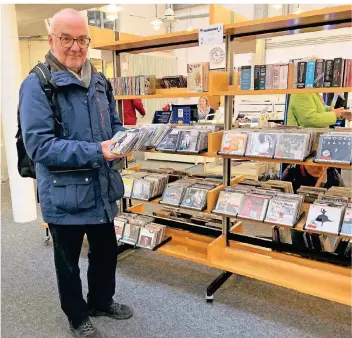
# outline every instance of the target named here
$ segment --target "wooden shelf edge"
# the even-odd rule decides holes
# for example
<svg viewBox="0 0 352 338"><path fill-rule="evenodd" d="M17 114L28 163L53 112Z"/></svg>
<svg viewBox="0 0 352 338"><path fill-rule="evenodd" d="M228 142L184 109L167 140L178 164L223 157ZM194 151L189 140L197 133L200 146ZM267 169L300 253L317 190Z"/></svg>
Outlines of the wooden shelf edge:
<svg viewBox="0 0 352 338"><path fill-rule="evenodd" d="M306 259L293 257L296 261L292 260L290 255L284 254L279 254L283 257L287 256L287 258L270 257L263 253L244 249L224 247L224 240L221 235L217 240L215 247L216 251L211 256L211 266L220 269L228 271L266 282L298 291L307 294L330 300L347 305L352 305L352 295L350 286L352 281L350 270L349 268L343 268L343 274L336 269L330 269L330 264L321 262L309 261L310 266L305 266L299 262ZM320 266L326 266L326 270L321 269ZM314 267L315 263L317 267Z"/></svg>
<svg viewBox="0 0 352 338"><path fill-rule="evenodd" d="M220 96L224 96L253 95L267 95L290 94L300 94L323 93L331 93L348 92L352 92L352 87L333 87L329 88L309 88L299 89L295 88L289 89L253 90L230 90L232 89L220 91L214 90L212 94Z"/></svg>

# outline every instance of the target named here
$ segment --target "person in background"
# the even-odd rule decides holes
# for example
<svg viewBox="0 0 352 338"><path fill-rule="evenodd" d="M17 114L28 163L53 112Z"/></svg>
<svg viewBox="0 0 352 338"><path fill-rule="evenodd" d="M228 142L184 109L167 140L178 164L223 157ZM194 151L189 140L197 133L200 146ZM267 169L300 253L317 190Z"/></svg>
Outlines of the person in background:
<svg viewBox="0 0 352 338"><path fill-rule="evenodd" d="M343 118L351 122L351 112L347 111L343 108L332 108L328 106L325 106L322 95L318 93L314 93L310 94L291 94L288 110L287 121L287 126L300 126L304 128L326 128L335 124L337 119ZM315 57L308 57L302 61L314 61L320 58L313 56Z"/></svg>
<svg viewBox="0 0 352 338"><path fill-rule="evenodd" d="M146 113L141 99L131 99L129 100L123 100L123 111L124 117L123 121L124 125L128 125L135 126L137 122L136 109L142 117L144 117Z"/></svg>
<svg viewBox="0 0 352 338"><path fill-rule="evenodd" d="M214 114L215 112L213 108L209 105L208 98L204 96L202 96L199 98L198 107L198 112L199 120L205 120L208 115L210 114ZM208 120L212 120L214 119L214 115L210 115L212 116L209 116Z"/></svg>
<svg viewBox="0 0 352 338"><path fill-rule="evenodd" d="M282 176L281 181L288 181L292 182L294 193L297 193L297 191L301 186L305 186L320 187L329 188L333 186L338 186L343 187L345 186L344 182L337 169L333 168L328 168L320 166L289 165L285 170Z"/></svg>

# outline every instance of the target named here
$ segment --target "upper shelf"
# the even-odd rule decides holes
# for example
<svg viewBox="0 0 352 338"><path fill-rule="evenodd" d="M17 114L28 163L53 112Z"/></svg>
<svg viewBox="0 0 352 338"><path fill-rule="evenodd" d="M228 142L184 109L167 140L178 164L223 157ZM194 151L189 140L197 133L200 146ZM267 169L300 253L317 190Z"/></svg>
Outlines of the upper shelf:
<svg viewBox="0 0 352 338"><path fill-rule="evenodd" d="M224 34L239 38L236 42L235 53L243 53L253 49L253 45L247 41L259 38L307 32L325 29L333 29L347 27L351 27L352 17L352 11L351 6L346 5L315 11L311 11L298 14L294 14L263 19L246 21L233 24L224 25ZM169 50L177 48L193 47L198 45L198 30L184 31L165 34L134 38L128 41L116 41L112 43L95 44L93 48L98 49L116 51L120 53L124 52L135 53Z"/></svg>
<svg viewBox="0 0 352 338"><path fill-rule="evenodd" d="M227 35L238 38L242 38L246 37L251 39L272 37L275 36L302 33L320 30L333 29L347 27L351 27L352 15L352 7L347 5L306 12L298 14L293 14L262 19L246 21L239 23L225 25L224 29Z"/></svg>

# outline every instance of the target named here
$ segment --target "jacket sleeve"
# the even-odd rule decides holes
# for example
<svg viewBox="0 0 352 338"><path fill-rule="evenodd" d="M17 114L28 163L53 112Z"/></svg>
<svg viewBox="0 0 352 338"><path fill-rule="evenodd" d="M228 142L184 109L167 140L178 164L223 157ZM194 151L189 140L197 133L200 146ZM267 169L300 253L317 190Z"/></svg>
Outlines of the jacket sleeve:
<svg viewBox="0 0 352 338"><path fill-rule="evenodd" d="M135 109L143 116L145 116L146 113L141 99L134 99L133 101L132 99L132 104Z"/></svg>
<svg viewBox="0 0 352 338"><path fill-rule="evenodd" d="M123 131L127 129L122 126L122 123L119 117L119 115L116 108L116 102L114 98L113 97L109 105L110 114L111 126L113 134L114 135L119 131Z"/></svg>
<svg viewBox="0 0 352 338"><path fill-rule="evenodd" d="M302 94L296 94L290 99L294 101L289 103L294 105L294 109L292 110L297 121L299 125L306 127L318 128L322 128L327 127L336 123L336 116L333 112L329 111L318 112L314 99L312 95Z"/></svg>
<svg viewBox="0 0 352 338"><path fill-rule="evenodd" d="M99 167L104 165L104 159L102 155L101 143L91 143L84 141L58 139L54 134L54 118L52 109L38 79L35 74L32 74L25 79L20 88L20 97L19 104L22 133L26 150L29 157L34 161L42 164L48 167L52 166L66 168L95 167Z"/></svg>

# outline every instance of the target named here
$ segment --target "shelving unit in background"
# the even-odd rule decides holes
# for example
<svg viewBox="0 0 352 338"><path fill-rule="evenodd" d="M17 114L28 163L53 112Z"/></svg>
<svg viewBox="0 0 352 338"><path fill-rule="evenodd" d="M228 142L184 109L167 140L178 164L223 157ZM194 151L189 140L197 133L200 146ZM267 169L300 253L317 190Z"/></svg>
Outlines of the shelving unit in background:
<svg viewBox="0 0 352 338"><path fill-rule="evenodd" d="M225 270L222 274L208 286L206 300L212 301L214 292L234 273L257 279L344 304L351 305L351 267L338 266L338 259L328 259L324 253L303 252L292 245L275 242L260 238L242 235L242 222L230 230L230 217L224 217L222 233L196 235L192 234L196 228L182 226L168 219L168 233L173 239L156 251L161 253ZM332 88L243 91L239 90L234 86L233 61L233 54L240 52L240 46L253 45L254 39L317 31L327 29L337 29L351 26L352 11L350 6L341 6L322 10L258 20L254 20L224 25L227 55L225 81L219 85L215 80L209 94L225 96L225 118L224 129L229 130L232 126L232 110L234 95L261 95L352 91L351 88ZM117 61L119 53L138 53L198 46L198 30L188 32L179 32L140 38L134 38L129 41L120 41L100 45L96 44L94 48L115 51ZM223 156L224 160L224 186L231 186L231 158L236 158L272 162L287 162L326 167L330 165L316 163L311 159L305 162L243 157ZM152 97L143 96L143 99L178 97L179 96L198 96L202 94L190 94L184 90L159 91ZM144 204L138 204L127 209L132 212L144 213ZM339 165L340 168L351 169L349 165ZM130 96L116 96L119 101ZM212 152L213 157L219 156Z"/></svg>

